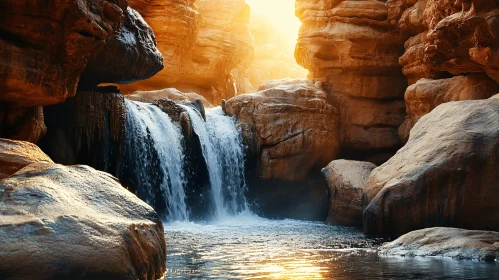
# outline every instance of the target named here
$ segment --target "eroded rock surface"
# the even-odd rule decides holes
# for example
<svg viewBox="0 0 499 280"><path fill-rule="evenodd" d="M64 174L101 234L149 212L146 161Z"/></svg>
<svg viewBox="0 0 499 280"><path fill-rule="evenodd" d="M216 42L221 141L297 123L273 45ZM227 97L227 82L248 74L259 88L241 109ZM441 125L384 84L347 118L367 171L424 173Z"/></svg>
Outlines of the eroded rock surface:
<svg viewBox="0 0 499 280"><path fill-rule="evenodd" d="M303 22L295 52L295 56L299 64L310 70L309 78L324 82L324 88L328 94L328 99L340 110L340 128L342 156L349 158L378 162L382 162L389 158L400 145L397 134L398 128L402 123L405 115L403 97L407 84L398 61L403 51L404 38L399 34L396 22L389 19L389 5L384 1L324 1L297 0L296 5L296 14Z"/></svg>
<svg viewBox="0 0 499 280"><path fill-rule="evenodd" d="M164 274L166 261L166 248L162 223L152 208L121 186L114 177L86 166L75 166L67 167L50 163L33 163L0 182L0 274L8 279L60 279L64 278L93 279L158 279Z"/></svg>
<svg viewBox="0 0 499 280"><path fill-rule="evenodd" d="M453 228L429 228L411 232L400 237L394 241L385 244L381 247L380 254L385 255L429 257L448 257L460 259L465 259L484 260L491 261L499 259L499 232L485 231L468 230Z"/></svg>
<svg viewBox="0 0 499 280"><path fill-rule="evenodd" d="M100 83L129 83L134 81L146 79L154 75L163 68L163 59L161 54L156 47L156 40L153 31L147 24L139 13L132 8L128 7L119 28L112 36L108 38L105 48L91 59L87 65L80 79L80 85L84 84L92 87Z"/></svg>
<svg viewBox="0 0 499 280"><path fill-rule="evenodd" d="M412 130L408 143L387 162L373 171L370 176L363 199L364 215L364 230L365 234L398 236L417 229L438 226L449 226L470 229L499 230L499 211L497 207L499 200L499 175L497 171L499 166L499 99L492 98L485 100L452 102L440 105L427 115L421 118Z"/></svg>
<svg viewBox="0 0 499 280"><path fill-rule="evenodd" d="M151 91L137 91L132 94L126 95L126 98L131 100L143 102L151 103L157 100L166 98L176 102L195 102L196 99L200 99L205 107L210 108L214 106L209 102L202 96L196 93L190 92L185 93L178 90L174 88L166 88L166 89Z"/></svg>
<svg viewBox="0 0 499 280"><path fill-rule="evenodd" d="M89 0L67 1L54 0L50 1L1 1L0 6L0 32L1 36L0 45L0 74L2 78L0 85L0 100L19 103L26 107L35 106L41 106L63 102L67 98L75 95L79 77L86 65L88 60L97 52L103 48L107 40L115 31L127 6L127 2L123 0Z"/></svg>
<svg viewBox="0 0 499 280"><path fill-rule="evenodd" d="M0 113L3 117L0 121L0 137L16 140L27 141L33 143L37 143L39 139L45 135L47 129L44 122L43 107L24 107L14 103L6 103L0 103Z"/></svg>
<svg viewBox="0 0 499 280"><path fill-rule="evenodd" d="M31 143L23 141L17 141L5 139L0 139L0 179L3 179L15 173L19 170L30 164L38 162L45 162L52 163L52 160L45 154L35 145Z"/></svg>
<svg viewBox="0 0 499 280"><path fill-rule="evenodd" d="M332 225L338 225L362 227L362 195L370 174L375 167L374 163L343 160L334 160L321 170L326 179L329 191L330 200L328 216L325 223Z"/></svg>

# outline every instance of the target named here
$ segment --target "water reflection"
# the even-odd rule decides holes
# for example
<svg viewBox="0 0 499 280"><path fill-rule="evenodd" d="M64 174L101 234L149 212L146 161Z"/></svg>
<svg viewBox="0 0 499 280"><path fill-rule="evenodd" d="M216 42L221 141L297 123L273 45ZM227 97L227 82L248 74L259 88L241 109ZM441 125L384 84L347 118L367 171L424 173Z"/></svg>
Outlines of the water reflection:
<svg viewBox="0 0 499 280"><path fill-rule="evenodd" d="M376 249L382 240L364 238L361 231L348 228L327 226L319 223L288 220L280 221L272 221L249 215L242 215L238 217L212 224L176 223L165 225L168 253L168 279L343 279L499 279L499 264L474 261L460 261L447 259L423 258L378 257Z"/></svg>

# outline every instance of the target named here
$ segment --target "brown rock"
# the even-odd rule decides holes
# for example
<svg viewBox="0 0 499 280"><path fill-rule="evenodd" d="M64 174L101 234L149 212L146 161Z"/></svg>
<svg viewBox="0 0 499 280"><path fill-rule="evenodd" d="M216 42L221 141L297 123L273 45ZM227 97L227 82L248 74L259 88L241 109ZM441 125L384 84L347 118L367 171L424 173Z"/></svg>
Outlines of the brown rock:
<svg viewBox="0 0 499 280"><path fill-rule="evenodd" d="M420 118L428 113L440 104L452 101L473 100L486 99L499 92L499 85L494 81L482 74L473 74L475 75L457 76L452 78L439 80L423 79L419 80L416 84L409 86L406 92L405 98L407 109L407 118L400 128L399 135L405 144L407 141L410 131L414 125Z"/></svg>
<svg viewBox="0 0 499 280"><path fill-rule="evenodd" d="M152 30L143 19L139 13L128 7L118 30L112 36L108 38L105 48L92 59L88 63L80 79L80 85L84 84L92 87L100 83L129 83L134 81L146 79L154 75L163 68L163 59L161 54L156 47L156 40Z"/></svg>
<svg viewBox="0 0 499 280"><path fill-rule="evenodd" d="M259 159L259 173L261 179L277 179L293 181L302 181L313 166L323 166L334 159L339 150L338 123L336 110L326 102L326 93L317 85L310 81L304 80L284 80L271 82L260 87L261 91L251 94L240 95L231 99L226 102L225 109L227 114L235 117L244 126L252 127L255 135L243 135L243 138L255 138L244 142L256 141L256 152Z"/></svg>
<svg viewBox="0 0 499 280"><path fill-rule="evenodd" d="M334 160L321 170L326 179L330 196L330 200L329 211L326 223L330 225L338 225L362 227L362 195L370 174L377 165L367 162L363 162L343 160Z"/></svg>
<svg viewBox="0 0 499 280"><path fill-rule="evenodd" d="M9 178L0 181L0 215L0 275L9 279L157 279L163 276L166 269L166 248L162 223L152 208L122 187L114 177L86 166L76 166L66 167L50 163L34 163L20 170Z"/></svg>
<svg viewBox="0 0 499 280"><path fill-rule="evenodd" d="M0 31L2 35L0 42L0 75L2 79L0 85L0 100L19 103L25 106L41 106L63 102L67 98L75 95L79 77L86 65L88 60L105 45L106 41L116 29L127 6L127 2L123 0L89 0L67 1L56 0L46 1L35 1L22 0L18 1L1 1L0 6Z"/></svg>
<svg viewBox="0 0 499 280"><path fill-rule="evenodd" d="M396 240L389 243L385 243L381 248L380 255L397 256L439 257L448 257L460 259L469 259L493 261L499 259L499 232L468 230L453 228L429 228L411 232L400 237Z"/></svg>
<svg viewBox="0 0 499 280"><path fill-rule="evenodd" d="M450 226L471 229L499 230L499 210L496 206L499 202L499 174L497 170L499 164L499 99L489 99L477 101L466 101L452 102L440 105L427 115L421 118L412 130L408 143L391 159L371 173L363 198L363 208L364 232L368 234L397 236L418 229L436 226Z"/></svg>
<svg viewBox="0 0 499 280"><path fill-rule="evenodd" d="M126 98L131 100L149 103L151 103L157 100L166 98L178 102L194 102L198 99L200 99L205 107L210 108L214 106L209 102L202 96L196 93L184 93L174 88L167 88L162 90L150 91L137 91L132 94L126 95Z"/></svg>
<svg viewBox="0 0 499 280"><path fill-rule="evenodd" d="M5 139L0 139L0 179L3 179L15 173L19 170L30 164L38 162L47 162L52 163L52 160L46 155L35 145L31 143L22 141L17 141Z"/></svg>
<svg viewBox="0 0 499 280"><path fill-rule="evenodd" d="M297 0L296 5L296 15L303 21L295 53L298 63L310 71L309 77L323 82L329 99L340 111L341 143L343 157L363 160L377 158L382 161L400 147L397 131L404 118L402 97L407 84L398 61L403 51L404 37L398 32L397 22L389 18L392 7L383 1L324 1ZM387 114L388 118L378 118L378 116ZM357 115L353 121L351 115ZM365 120L359 120L360 115ZM370 150L367 156L365 150Z"/></svg>
<svg viewBox="0 0 499 280"><path fill-rule="evenodd" d="M15 103L6 103L6 102L0 105L0 113L3 117L0 121L0 137L17 140L27 141L33 143L37 143L39 139L45 135L47 129L44 122L43 107L22 107Z"/></svg>

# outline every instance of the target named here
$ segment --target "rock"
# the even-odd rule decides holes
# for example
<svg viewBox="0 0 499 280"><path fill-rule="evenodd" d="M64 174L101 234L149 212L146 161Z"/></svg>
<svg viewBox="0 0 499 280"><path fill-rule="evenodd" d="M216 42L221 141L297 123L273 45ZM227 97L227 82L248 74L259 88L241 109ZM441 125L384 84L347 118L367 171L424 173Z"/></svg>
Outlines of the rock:
<svg viewBox="0 0 499 280"><path fill-rule="evenodd" d="M202 96L196 93L191 92L187 93L180 92L180 91L174 88L167 88L162 90L150 91L137 91L132 94L126 95L126 98L131 100L149 103L151 103L157 100L166 98L178 102L195 102L198 98L203 102L204 107L211 108L214 106L209 102Z"/></svg>
<svg viewBox="0 0 499 280"><path fill-rule="evenodd" d="M499 210L496 206L499 202L499 174L497 170L499 166L499 99L486 99L488 100L450 102L441 105L420 119L411 131L408 143L383 165L375 169L371 174L363 196L363 222L365 234L399 236L410 231L428 227L447 226L470 229L499 230Z"/></svg>
<svg viewBox="0 0 499 280"><path fill-rule="evenodd" d="M41 137L45 135L47 129L44 122L43 107L23 107L15 103L6 103L0 103L0 113L3 117L0 121L0 137L16 140L27 141L33 143L37 143Z"/></svg>
<svg viewBox="0 0 499 280"><path fill-rule="evenodd" d="M253 39L247 29L250 11L249 6L242 0L197 0L195 6L193 0L170 1L171 2L157 1L136 0L131 2L131 7L137 9L155 32L158 42L158 47L163 55L166 69L152 78L142 82L120 87L126 94L139 90L156 90L173 87L183 92L195 92L203 96L212 104L220 104L221 100L235 96L236 88L231 71L239 67L246 68L253 60Z"/></svg>
<svg viewBox="0 0 499 280"><path fill-rule="evenodd" d="M416 84L409 86L405 94L405 98L407 109L407 118L399 130L399 135L404 143L407 142L410 131L414 125L420 118L428 113L440 104L452 101L486 99L499 92L499 85L494 81L482 74L473 74L465 76L457 76L452 78L436 80L428 79L421 79Z"/></svg>
<svg viewBox="0 0 499 280"><path fill-rule="evenodd" d="M257 145L256 152L260 162L259 173L261 179L279 179L293 181L302 181L313 166L323 166L334 159L339 150L337 110L326 102L326 93L318 86L311 81L303 80L281 80L262 85L259 92L237 96L228 100L225 105L226 114L235 117L241 123L254 128L255 135L243 135L243 138L255 137ZM245 140L245 142L252 142L252 140Z"/></svg>
<svg viewBox="0 0 499 280"><path fill-rule="evenodd" d="M23 141L17 141L5 139L0 138L0 179L3 179L15 173L19 170L30 164L38 162L45 162L52 163L52 160L45 154L35 145L31 143Z"/></svg>
<svg viewBox="0 0 499 280"><path fill-rule="evenodd" d="M377 166L373 163L344 160L334 160L321 170L326 179L330 196L330 200L329 211L326 223L330 225L337 225L362 227L362 195L371 171Z"/></svg>
<svg viewBox="0 0 499 280"><path fill-rule="evenodd" d="M296 14L302 22L298 41L296 46L295 55L298 63L310 71L309 78L324 83L324 88L328 95L328 99L340 112L342 157L351 159L384 161L402 145L398 139L398 128L402 123L405 115L402 98L407 85L406 80L402 73L398 60L403 51L404 37L398 32L397 23L389 18L391 9L390 1L326 1L296 0ZM363 119L350 120L352 115L362 116ZM381 115L387 115L389 118L377 118Z"/></svg>
<svg viewBox="0 0 499 280"><path fill-rule="evenodd" d="M116 87L110 86L106 87L97 87L90 90L78 90L78 94L64 103L45 107L45 121L48 128L47 134L39 143L40 147L57 163L68 165L79 164L85 164L112 174L117 174L120 164L120 158L125 139L125 130L126 114L125 101L123 96Z"/></svg>
<svg viewBox="0 0 499 280"><path fill-rule="evenodd" d="M247 147L246 154L248 170L248 198L260 207L256 211L265 217L303 219L322 221L326 218L328 205L326 185L319 170L336 157L339 150L338 118L336 109L326 102L326 93L321 89L320 84L305 80L280 80L261 85L259 92L237 96L226 101L225 113L237 119L244 143Z"/></svg>
<svg viewBox="0 0 499 280"><path fill-rule="evenodd" d="M67 98L75 95L79 78L89 59L104 47L106 41L115 31L127 6L127 0L89 0L67 1L54 0L46 1L3 1L0 5L0 29L2 34L0 42L0 74L2 78L0 85L0 101L14 102L27 107L43 106L62 102Z"/></svg>
<svg viewBox="0 0 499 280"><path fill-rule="evenodd" d="M84 84L92 87L101 83L128 83L149 78L158 72L163 69L163 59L161 54L156 47L156 40L153 31L146 23L138 12L128 7L118 30L112 36L108 38L105 48L89 61L80 79L80 85Z"/></svg>
<svg viewBox="0 0 499 280"><path fill-rule="evenodd" d="M400 237L396 240L385 244L381 247L380 254L390 256L407 256L430 257L448 257L460 259L469 259L493 261L499 259L499 232L467 230L454 228L443 228L430 228L411 232Z"/></svg>
<svg viewBox="0 0 499 280"><path fill-rule="evenodd" d="M129 0L130 7L136 10L144 19L154 32L157 42L157 46L163 57L163 62L166 67L154 76L146 80L126 85L121 85L120 88L126 94L141 90L147 91L158 90L171 87L185 75L187 62L191 59L192 54L191 50L197 37L200 17L195 4L195 0L178 0L174 1L152 0Z"/></svg>
<svg viewBox="0 0 499 280"><path fill-rule="evenodd" d="M0 274L8 279L65 279L69 278L86 279L157 279L163 276L166 269L166 247L162 223L152 208L122 187L114 177L86 166L73 166L67 167L50 163L32 163L8 178L0 181L0 213Z"/></svg>

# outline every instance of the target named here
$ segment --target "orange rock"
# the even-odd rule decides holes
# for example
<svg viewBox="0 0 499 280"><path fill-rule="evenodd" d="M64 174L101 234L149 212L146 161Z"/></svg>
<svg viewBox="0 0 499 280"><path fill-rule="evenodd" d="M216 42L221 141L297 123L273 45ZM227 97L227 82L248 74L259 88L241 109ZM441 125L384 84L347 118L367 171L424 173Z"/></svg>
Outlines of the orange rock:
<svg viewBox="0 0 499 280"><path fill-rule="evenodd" d="M0 122L0 136L9 139L27 141L36 144L40 138L44 136L47 129L44 122L44 115L42 107L22 107L15 103L3 103L0 107L0 113L5 117Z"/></svg>
<svg viewBox="0 0 499 280"><path fill-rule="evenodd" d="M0 138L0 179L3 179L15 173L19 170L30 164L38 162L47 162L52 163L52 160L45 154L35 145L31 143L22 141L17 141L5 139Z"/></svg>

